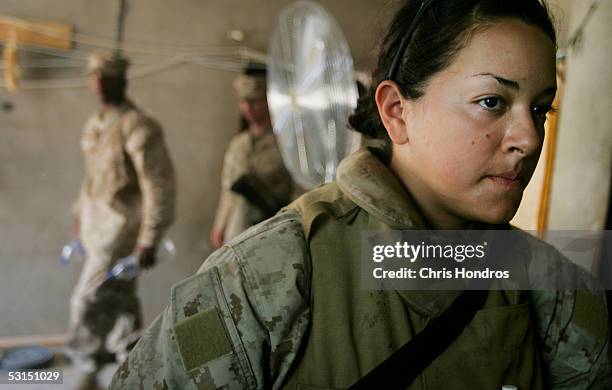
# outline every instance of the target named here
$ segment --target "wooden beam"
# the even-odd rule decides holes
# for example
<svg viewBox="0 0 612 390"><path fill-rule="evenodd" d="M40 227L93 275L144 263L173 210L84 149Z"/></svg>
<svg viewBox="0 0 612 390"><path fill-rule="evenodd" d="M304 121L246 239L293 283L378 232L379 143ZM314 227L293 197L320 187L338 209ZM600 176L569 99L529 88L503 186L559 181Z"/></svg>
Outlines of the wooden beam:
<svg viewBox="0 0 612 390"><path fill-rule="evenodd" d="M538 237L544 239L545 233L548 228L548 222L550 202L550 195L552 187L552 182L554 163L556 155L557 132L558 132L560 109L564 91L564 66L562 62L557 65L557 93L554 101L552 105L557 112L553 115L547 123L546 130L546 136L547 152L545 157L545 165L544 180L540 200L537 227Z"/></svg>
<svg viewBox="0 0 612 390"><path fill-rule="evenodd" d="M27 346L36 345L48 347L57 347L65 345L68 338L67 334L59 334L57 335L38 335L26 336L14 337L0 338L0 349L6 349L21 346Z"/></svg>
<svg viewBox="0 0 612 390"><path fill-rule="evenodd" d="M5 15L0 15L0 42L9 42L15 33L18 45L27 45L64 50L69 50L73 48L72 40L73 28L71 25L54 22L48 22L28 21Z"/></svg>

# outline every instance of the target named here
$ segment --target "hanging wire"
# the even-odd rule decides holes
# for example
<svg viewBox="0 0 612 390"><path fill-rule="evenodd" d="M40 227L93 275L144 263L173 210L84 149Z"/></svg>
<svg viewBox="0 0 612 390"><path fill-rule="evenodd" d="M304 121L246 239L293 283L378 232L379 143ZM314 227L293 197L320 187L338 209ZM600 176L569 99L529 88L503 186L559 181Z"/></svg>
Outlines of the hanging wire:
<svg viewBox="0 0 612 390"><path fill-rule="evenodd" d="M30 60L26 65L20 64L21 69L29 69L62 68L79 68L83 66L81 61L76 62L69 59L49 59L45 60ZM0 69L4 69L8 66L5 64L0 64Z"/></svg>
<svg viewBox="0 0 612 390"><path fill-rule="evenodd" d="M80 59L64 58L52 58L48 59L31 59L27 61L27 63L20 62L20 68L27 69L57 69L61 68L65 69L72 68L83 68L84 64L84 61ZM152 60L142 60L140 59L130 60L131 65L137 67L147 65L152 65L169 62L167 57L166 59ZM7 65L0 62L0 69L4 69ZM25 49L20 47L20 50Z"/></svg>
<svg viewBox="0 0 612 390"><path fill-rule="evenodd" d="M74 50L69 53L60 52L49 49L39 47L27 46L20 46L20 50L40 54L61 58L68 59L73 59L80 60L86 62L90 54L89 52L82 50Z"/></svg>
<svg viewBox="0 0 612 390"><path fill-rule="evenodd" d="M37 89L52 89L73 88L88 87L90 81L85 77L78 78L65 78L50 80L23 80L20 89L28 90ZM184 60L175 60L153 66L151 66L133 71L128 78L130 80L139 79L163 72L184 64ZM5 83L0 83L0 88L6 88Z"/></svg>
<svg viewBox="0 0 612 390"><path fill-rule="evenodd" d="M231 61L206 58L194 58L178 56L172 59L155 63L145 64L129 72L128 80L140 79L167 71L182 65L189 64L215 69L223 70L240 71L244 66L244 61ZM19 88L26 90L39 89L53 89L72 88L87 87L90 81L85 77L77 78L65 78L50 80L23 80ZM6 83L0 83L0 88L7 88Z"/></svg>
<svg viewBox="0 0 612 390"><path fill-rule="evenodd" d="M198 45L190 45L161 43L126 42L122 41L121 46L123 51L136 54L140 54L164 56L176 54L178 49L180 53L206 55L232 55L237 52L245 50L250 53L263 53L256 50L242 46L220 46ZM116 40L106 37L82 33L74 32L69 40L73 43L94 47L107 50L114 50L118 47ZM18 19L4 16L0 16L0 20L18 26L23 29L43 35L56 38L65 38L59 34L46 29L30 25ZM115 35L119 35L118 28Z"/></svg>
<svg viewBox="0 0 612 390"><path fill-rule="evenodd" d="M267 54L263 52L250 48L241 46L242 47L229 47L225 49L225 53L215 55L184 52L179 51L162 53L160 52L147 52L152 55L140 56L147 60L142 60L137 56L131 56L131 62L135 64L138 63L154 63L178 56L193 58L196 61L205 61L209 60L214 61L226 61L235 64L243 64L249 61L255 61L261 63L267 63ZM21 50L42 54L65 59L79 60L85 63L90 53L89 51L76 49L69 53L65 53L43 48L21 46ZM44 66L49 68L49 65Z"/></svg>
<svg viewBox="0 0 612 390"><path fill-rule="evenodd" d="M244 46L220 46L186 45L139 43L123 41L126 10L125 0L120 0L116 29L115 40L105 37L74 32L69 40L73 43L95 49L114 50L121 50L125 53L129 53L133 68L129 75L129 79L148 77L184 64L191 64L212 69L231 71L240 71L248 61L252 61L264 64L267 63L267 53ZM21 66L25 69L48 68L76 68L85 66L91 51L77 49L67 52L29 46L20 46L21 50L52 56L57 59L31 60ZM42 89L83 87L89 85L86 77L49 80L22 80L21 88L26 89ZM44 28L35 26L13 17L0 16L0 21L7 22L29 31L52 37L61 37L59 34ZM4 69L7 65L0 62L0 69ZM0 82L0 89L8 86Z"/></svg>

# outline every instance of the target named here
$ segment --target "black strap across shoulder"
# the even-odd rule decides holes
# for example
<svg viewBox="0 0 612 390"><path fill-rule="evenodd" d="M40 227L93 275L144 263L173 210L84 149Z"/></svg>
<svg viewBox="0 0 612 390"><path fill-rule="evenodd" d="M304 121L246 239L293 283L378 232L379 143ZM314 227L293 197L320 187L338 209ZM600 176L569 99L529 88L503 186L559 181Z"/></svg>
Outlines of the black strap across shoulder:
<svg viewBox="0 0 612 390"><path fill-rule="evenodd" d="M483 307L489 293L489 290L466 290L459 295L447 310L438 317L432 320L424 329L371 371L349 388L355 390L379 388L383 384L386 389L405 389L414 381L416 377L430 365L456 339L472 320L478 310Z"/></svg>

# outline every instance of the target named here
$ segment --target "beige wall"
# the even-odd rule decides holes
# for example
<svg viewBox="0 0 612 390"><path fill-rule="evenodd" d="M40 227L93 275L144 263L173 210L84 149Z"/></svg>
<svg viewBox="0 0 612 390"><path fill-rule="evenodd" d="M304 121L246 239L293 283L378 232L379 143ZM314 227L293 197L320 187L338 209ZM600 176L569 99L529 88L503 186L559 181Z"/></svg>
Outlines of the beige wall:
<svg viewBox="0 0 612 390"><path fill-rule="evenodd" d="M69 295L78 275L79 265L63 269L57 266L57 253L69 236L70 226L69 207L77 192L82 171L78 140L81 126L95 106L95 100L85 87L21 91L13 95L0 88L0 320L0 337L27 334L57 333L65 331ZM179 190L177 221L169 233L179 250L175 264L163 264L142 278L141 290L147 322L159 313L168 300L170 285L195 271L210 251L208 236L218 198L219 176L224 150L238 123L236 100L231 87L234 72L193 65L180 65L164 72L133 80L129 92L136 102L150 110L165 127L169 147L177 169ZM234 44L226 37L228 29L241 29L246 34L245 45L264 51L279 10L292 1L230 0L127 0L128 10L124 39L129 42L152 43L158 46L180 44L183 52L188 45L226 46ZM77 33L113 38L118 1L64 0L3 0L0 4L0 13L26 18L63 22L73 24ZM382 22L390 11L386 1L356 0L326 0L321 2L338 20L347 37L357 63L362 67L369 65L370 53ZM48 79L81 77L82 68L36 70L24 69L24 78ZM23 65L36 60L53 58L20 51ZM91 47L79 43L70 55L80 57ZM151 61L151 56L131 53L135 62ZM10 103L14 108L10 111L2 111L1 106ZM143 70L138 64L133 70Z"/></svg>
<svg viewBox="0 0 612 390"><path fill-rule="evenodd" d="M612 26L612 8L610 2L602 2L589 21L584 32L582 45L579 49L568 47L568 41L584 18L591 1L556 0L548 2L556 20L560 52L567 54L565 65L565 86L562 103L558 115L558 133L555 145L555 159L553 167L547 224L549 230L563 229L588 230L603 228L609 193L612 152L612 117L609 109L612 105L612 75L608 69L612 58ZM515 225L531 230L536 230L544 173L544 158L548 150L544 149L536 171L526 191L520 208L513 221Z"/></svg>
<svg viewBox="0 0 612 390"><path fill-rule="evenodd" d="M532 232L535 234L538 226L538 216L540 212L541 200L544 184L545 166L546 156L549 151L547 147L548 137L551 132L547 130L543 148L540 160L529 184L524 193L522 202L515 216L511 222L513 225ZM557 42L561 51L565 50L569 33L572 0L554 0L548 2L550 12L552 13L557 33Z"/></svg>
<svg viewBox="0 0 612 390"><path fill-rule="evenodd" d="M612 1L601 1L586 26L579 46L568 49L566 85L566 90L561 109L557 147L557 158L555 162L551 195L549 229L574 229L593 230L602 229L604 225L610 188L610 170L612 166L612 74L609 67L612 62ZM574 32L586 13L591 1L574 1L572 5L572 16L569 30Z"/></svg>

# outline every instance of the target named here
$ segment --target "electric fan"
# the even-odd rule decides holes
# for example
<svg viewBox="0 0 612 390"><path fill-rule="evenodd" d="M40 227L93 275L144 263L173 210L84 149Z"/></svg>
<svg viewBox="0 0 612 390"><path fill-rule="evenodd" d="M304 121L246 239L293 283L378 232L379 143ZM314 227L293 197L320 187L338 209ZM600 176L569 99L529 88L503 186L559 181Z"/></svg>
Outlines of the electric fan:
<svg viewBox="0 0 612 390"><path fill-rule="evenodd" d="M348 117L356 106L358 95L354 73L353 62L348 45L336 21L319 5L310 1L299 1L282 10L269 45L267 96L275 134L278 139L285 164L295 181L305 189L310 189L320 184L332 181L339 162L357 146L359 137L348 129Z"/></svg>

